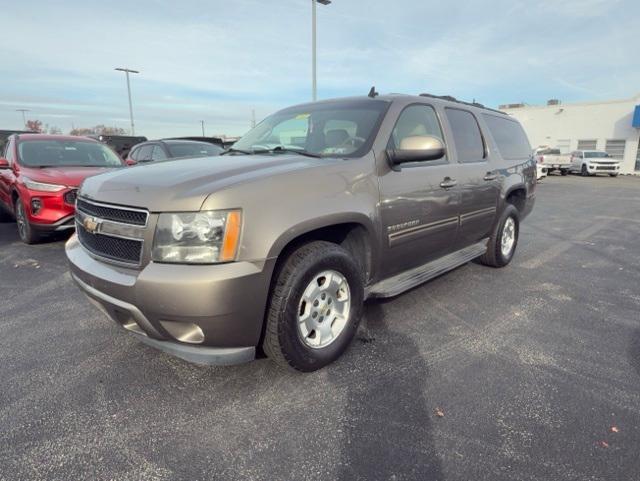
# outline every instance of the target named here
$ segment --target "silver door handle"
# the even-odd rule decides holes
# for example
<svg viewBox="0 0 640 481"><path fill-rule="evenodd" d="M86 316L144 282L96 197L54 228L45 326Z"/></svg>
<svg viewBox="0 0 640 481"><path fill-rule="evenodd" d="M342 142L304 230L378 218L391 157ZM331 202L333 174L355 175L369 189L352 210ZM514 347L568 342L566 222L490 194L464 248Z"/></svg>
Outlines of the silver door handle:
<svg viewBox="0 0 640 481"><path fill-rule="evenodd" d="M497 174L491 172L487 172L485 176L482 178L486 181L492 181L496 179L497 178Z"/></svg>
<svg viewBox="0 0 640 481"><path fill-rule="evenodd" d="M453 179L451 179L447 177L440 183L440 187L446 189L451 188L457 185L457 181Z"/></svg>

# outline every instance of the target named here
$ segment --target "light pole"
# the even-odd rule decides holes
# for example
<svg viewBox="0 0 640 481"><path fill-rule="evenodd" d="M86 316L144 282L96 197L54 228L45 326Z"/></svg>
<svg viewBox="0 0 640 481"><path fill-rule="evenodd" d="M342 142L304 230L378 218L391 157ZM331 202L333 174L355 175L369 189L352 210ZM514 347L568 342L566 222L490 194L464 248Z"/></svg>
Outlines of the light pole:
<svg viewBox="0 0 640 481"><path fill-rule="evenodd" d="M23 128L26 127L26 120L25 113L31 111L28 109L16 109L16 112L20 112L22 113L23 123Z"/></svg>
<svg viewBox="0 0 640 481"><path fill-rule="evenodd" d="M316 56L316 16L316 2L325 5L329 5L331 2L331 0L311 0L312 4L312 100L315 101L317 100L317 79Z"/></svg>
<svg viewBox="0 0 640 481"><path fill-rule="evenodd" d="M205 137L204 120L200 120L202 131L202 136Z"/></svg>
<svg viewBox="0 0 640 481"><path fill-rule="evenodd" d="M133 114L131 94L129 75L131 73L137 74L141 72L133 70L126 68L115 68L116 71L120 71L125 72L127 85L130 116L131 128L131 135L135 135L135 131Z"/></svg>

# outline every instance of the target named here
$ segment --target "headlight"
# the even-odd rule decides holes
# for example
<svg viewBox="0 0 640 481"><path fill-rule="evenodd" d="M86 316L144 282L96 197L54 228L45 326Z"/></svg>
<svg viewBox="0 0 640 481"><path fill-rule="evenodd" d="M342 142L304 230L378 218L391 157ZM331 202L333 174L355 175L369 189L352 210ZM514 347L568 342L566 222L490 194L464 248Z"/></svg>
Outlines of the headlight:
<svg viewBox="0 0 640 481"><path fill-rule="evenodd" d="M37 182L23 176L23 181L25 185L28 189L46 192L57 192L65 189L67 187L63 185L52 184Z"/></svg>
<svg viewBox="0 0 640 481"><path fill-rule="evenodd" d="M157 262L196 264L208 264L235 260L240 237L241 221L241 210L228 210L226 211L211 211L187 213L170 213L160 214L155 233L152 259Z"/></svg>

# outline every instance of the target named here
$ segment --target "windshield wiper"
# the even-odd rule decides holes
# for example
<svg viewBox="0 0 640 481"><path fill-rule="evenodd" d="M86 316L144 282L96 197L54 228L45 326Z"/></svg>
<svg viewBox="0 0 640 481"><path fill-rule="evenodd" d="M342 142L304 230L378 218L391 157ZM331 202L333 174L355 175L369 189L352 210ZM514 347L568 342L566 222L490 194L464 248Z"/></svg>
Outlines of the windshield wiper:
<svg viewBox="0 0 640 481"><path fill-rule="evenodd" d="M248 155L252 155L256 152L239 149L234 148L230 148L225 151L219 154L222 156L222 155L226 155L232 153L238 153Z"/></svg>
<svg viewBox="0 0 640 481"><path fill-rule="evenodd" d="M270 150L275 153L280 152L287 152L299 154L307 157L318 158L323 158L320 154L315 153L302 149L296 149L290 148L283 146L278 146Z"/></svg>

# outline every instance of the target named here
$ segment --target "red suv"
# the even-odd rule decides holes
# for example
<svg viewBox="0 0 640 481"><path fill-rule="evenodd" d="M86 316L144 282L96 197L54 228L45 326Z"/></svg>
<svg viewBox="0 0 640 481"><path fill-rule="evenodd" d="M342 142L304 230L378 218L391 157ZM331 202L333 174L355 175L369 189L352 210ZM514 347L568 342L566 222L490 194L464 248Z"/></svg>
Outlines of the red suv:
<svg viewBox="0 0 640 481"><path fill-rule="evenodd" d="M126 165L109 147L92 139L69 136L34 134L11 135L6 145L4 153L0 158L0 216L13 215L16 220L20 237L23 242L30 244L35 243L45 234L74 228L75 201L77 189L84 178L115 168L120 168Z"/></svg>

